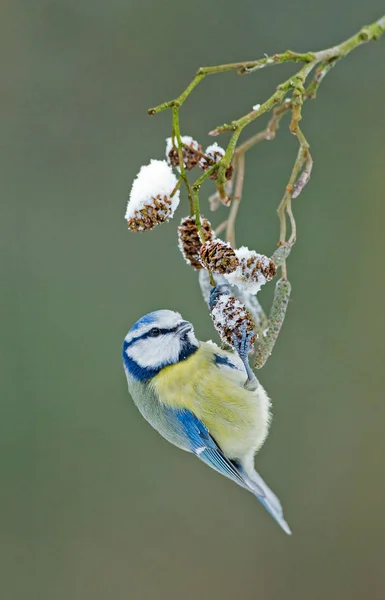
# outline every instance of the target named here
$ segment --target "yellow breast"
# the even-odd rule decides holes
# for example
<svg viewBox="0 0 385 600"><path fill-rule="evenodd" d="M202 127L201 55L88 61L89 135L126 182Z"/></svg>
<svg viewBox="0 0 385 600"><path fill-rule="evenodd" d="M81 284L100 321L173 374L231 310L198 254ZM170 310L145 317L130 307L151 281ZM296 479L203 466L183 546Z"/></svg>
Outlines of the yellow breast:
<svg viewBox="0 0 385 600"><path fill-rule="evenodd" d="M215 359L215 354L229 355L210 343L202 343L197 352L182 362L166 367L152 379L152 385L162 403L173 408L184 408L192 411L207 427L215 439L229 456L236 456L240 446L251 444L255 447L261 445L267 433L269 418L269 400L261 385L255 393L244 389L246 378L245 371L227 368L218 368Z"/></svg>
<svg viewBox="0 0 385 600"><path fill-rule="evenodd" d="M200 348L192 355L184 361L165 367L152 380L152 384L163 403L174 408L186 408L193 411L196 407L197 401L196 395L202 381L208 379L215 366L213 353L209 354L202 343Z"/></svg>

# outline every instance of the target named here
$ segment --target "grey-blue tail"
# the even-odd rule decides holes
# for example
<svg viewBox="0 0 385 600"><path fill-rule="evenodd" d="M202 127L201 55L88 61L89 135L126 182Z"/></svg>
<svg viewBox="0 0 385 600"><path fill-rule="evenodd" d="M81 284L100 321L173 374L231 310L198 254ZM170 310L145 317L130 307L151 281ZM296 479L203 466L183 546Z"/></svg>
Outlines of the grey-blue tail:
<svg viewBox="0 0 385 600"><path fill-rule="evenodd" d="M192 412L187 409L174 409L170 407L166 409L168 422L173 423L174 431L178 431L180 435L184 435L189 442L191 451L202 461L221 474L227 477L242 487L253 493L287 534L291 534L290 528L283 517L282 507L279 500L253 468L245 470L240 461L228 458L211 435L203 422Z"/></svg>
<svg viewBox="0 0 385 600"><path fill-rule="evenodd" d="M252 476L248 475L242 470L242 474L248 485L249 490L252 492L266 509L281 527L289 536L292 533L288 524L284 518L282 506L278 498L267 485L259 474L254 470Z"/></svg>

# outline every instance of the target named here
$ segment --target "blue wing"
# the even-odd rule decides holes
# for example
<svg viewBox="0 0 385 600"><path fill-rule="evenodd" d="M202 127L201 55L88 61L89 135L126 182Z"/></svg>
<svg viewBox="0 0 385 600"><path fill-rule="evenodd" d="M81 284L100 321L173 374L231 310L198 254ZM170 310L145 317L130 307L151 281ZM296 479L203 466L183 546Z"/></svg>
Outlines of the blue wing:
<svg viewBox="0 0 385 600"><path fill-rule="evenodd" d="M173 427L179 434L188 439L190 449L197 457L219 473L227 477L242 487L253 493L275 520L279 523L286 533L290 534L291 531L283 517L283 513L281 505L278 499L275 495L268 487L260 476L255 471L255 479L251 480L243 471L242 466L235 461L231 461L224 453L212 437L203 422L190 411L186 409L174 409L167 407L165 409L167 413L167 417Z"/></svg>
<svg viewBox="0 0 385 600"><path fill-rule="evenodd" d="M239 485L248 488L248 486L235 465L228 459L215 441L211 436L207 428L202 421L195 416L192 412L186 409L177 409L167 408L167 416L170 421L173 421L174 429L178 429L178 433L187 437L189 442L191 452L195 454L198 458L223 475L231 479Z"/></svg>

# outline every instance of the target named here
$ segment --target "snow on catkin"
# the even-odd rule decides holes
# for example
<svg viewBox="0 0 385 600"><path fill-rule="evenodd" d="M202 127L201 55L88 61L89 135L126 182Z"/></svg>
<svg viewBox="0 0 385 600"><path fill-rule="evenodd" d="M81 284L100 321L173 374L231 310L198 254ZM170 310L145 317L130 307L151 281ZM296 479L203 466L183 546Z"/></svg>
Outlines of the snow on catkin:
<svg viewBox="0 0 385 600"><path fill-rule="evenodd" d="M158 224L168 220L173 217L175 211L179 204L179 189L171 196L178 181L171 168L165 161L155 160L151 160L150 165L142 166L132 186L125 216L130 230L137 231L151 230Z"/></svg>
<svg viewBox="0 0 385 600"><path fill-rule="evenodd" d="M226 273L225 276L228 282L232 285L236 285L242 290L248 291L250 293L256 294L264 284L275 276L277 269L273 261L264 255L258 253L244 246L234 251L240 265L231 273Z"/></svg>
<svg viewBox="0 0 385 600"><path fill-rule="evenodd" d="M198 165L202 152L202 148L200 144L190 136L186 135L187 136L181 136L181 141L184 145L182 148L182 152L184 165L187 170L190 170ZM174 167L179 171L180 170L179 163L179 156L176 137L174 140L174 145L172 138L170 137L166 139L166 159L168 164Z"/></svg>
<svg viewBox="0 0 385 600"><path fill-rule="evenodd" d="M206 148L205 152L205 156L201 157L199 161L199 165L202 170L206 170L215 165L223 158L225 154L225 150L221 147L215 142ZM226 180L231 180L233 173L233 167L231 164L226 168L225 175ZM209 179L216 180L218 176L218 169L214 169L212 173L209 175Z"/></svg>
<svg viewBox="0 0 385 600"><path fill-rule="evenodd" d="M211 313L213 323L222 341L223 341L234 347L234 336L240 340L243 334L246 325L246 332L254 332L250 340L250 352L257 338L254 323L250 314L245 305L234 296L226 294L222 294L217 299Z"/></svg>
<svg viewBox="0 0 385 600"><path fill-rule="evenodd" d="M205 170L211 166L218 162L224 157L225 151L217 142L215 142L208 146L204 152L205 156L200 159L199 164L202 169Z"/></svg>

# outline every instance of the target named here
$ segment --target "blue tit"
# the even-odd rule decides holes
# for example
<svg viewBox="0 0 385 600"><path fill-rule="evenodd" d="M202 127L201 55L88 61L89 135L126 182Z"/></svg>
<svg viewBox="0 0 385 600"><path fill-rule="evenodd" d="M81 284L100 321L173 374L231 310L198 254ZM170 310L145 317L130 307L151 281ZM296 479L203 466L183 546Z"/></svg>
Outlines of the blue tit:
<svg viewBox="0 0 385 600"><path fill-rule="evenodd" d="M144 316L135 323L126 336L123 345L123 362L130 394L143 417L167 440L179 448L192 453L202 461L255 495L288 535L291 531L284 518L280 501L254 469L254 455L262 445L267 435L270 421L270 400L260 383L250 389L246 386L247 376L246 368L240 357L234 352L224 350L212 342L199 342L195 336L192 324L184 320L179 313L169 310L158 310Z"/></svg>

